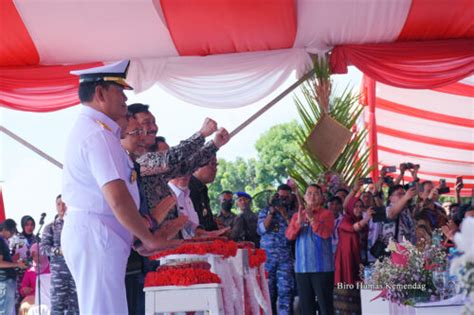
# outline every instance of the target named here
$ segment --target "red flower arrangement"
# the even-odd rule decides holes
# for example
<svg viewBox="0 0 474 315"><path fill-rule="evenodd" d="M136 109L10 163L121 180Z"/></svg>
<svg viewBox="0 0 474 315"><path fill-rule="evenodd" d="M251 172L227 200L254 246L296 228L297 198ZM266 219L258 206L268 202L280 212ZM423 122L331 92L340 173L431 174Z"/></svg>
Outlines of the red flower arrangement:
<svg viewBox="0 0 474 315"><path fill-rule="evenodd" d="M209 270L211 269L211 265L206 261L196 261L192 262L174 264L169 264L163 265L158 267L156 271L172 270L181 269L186 269L190 268L199 269Z"/></svg>
<svg viewBox="0 0 474 315"><path fill-rule="evenodd" d="M252 242L247 241L237 242L237 247L240 249L254 249L255 247L254 243Z"/></svg>
<svg viewBox="0 0 474 315"><path fill-rule="evenodd" d="M184 243L194 243L207 242L211 242L216 240L227 241L227 238L222 236L218 236L220 237L197 237L190 239L188 239L184 240Z"/></svg>
<svg viewBox="0 0 474 315"><path fill-rule="evenodd" d="M144 287L162 286L187 286L199 284L217 283L221 283L219 276L206 269L186 268L174 268L170 267L168 268L160 268L155 272L151 272L147 273L145 280Z"/></svg>
<svg viewBox="0 0 474 315"><path fill-rule="evenodd" d="M260 249L250 249L248 250L249 256L249 265L251 268L258 267L266 261L266 254L264 250Z"/></svg>
<svg viewBox="0 0 474 315"><path fill-rule="evenodd" d="M221 255L225 258L236 255L237 251L237 247L236 243L232 241L215 240L211 242L193 242L185 243L175 249L169 250L161 251L154 255L149 258L155 260L166 256L173 255L188 254L203 255L208 254Z"/></svg>

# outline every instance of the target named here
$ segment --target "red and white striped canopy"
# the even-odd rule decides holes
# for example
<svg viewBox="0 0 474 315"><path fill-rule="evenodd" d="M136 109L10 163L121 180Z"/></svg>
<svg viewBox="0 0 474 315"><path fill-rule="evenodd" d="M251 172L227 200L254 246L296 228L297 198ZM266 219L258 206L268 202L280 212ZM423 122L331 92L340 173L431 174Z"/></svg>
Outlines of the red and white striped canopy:
<svg viewBox="0 0 474 315"><path fill-rule="evenodd" d="M97 1L5 0L2 4L2 38L0 54L0 66L50 65L114 61L122 59L134 59L179 56L198 56L294 48L305 48L311 51L327 51L336 45L347 44L382 43L398 41L467 38L474 36L474 13L472 0L399 0L395 1L345 0L232 0L226 1L204 0L145 0Z"/></svg>
<svg viewBox="0 0 474 315"><path fill-rule="evenodd" d="M177 96L198 104L213 93L203 94L201 99L190 98L194 91L204 91L206 79L221 74L220 81L227 82L229 71L240 79L255 75L260 77L272 69L279 78L260 93L249 94L238 106L242 106L265 96L289 75L287 69L295 69L309 62L296 51L316 53L327 52L337 45L385 43L416 41L474 39L474 12L471 0L405 0L387 1L365 0L232 0L223 1L207 0L136 0L104 1L5 0L0 2L0 17L3 31L0 36L0 105L21 110L44 111L60 109L78 103L74 92L78 83L68 75L69 70L122 59L131 59L135 84L145 89L155 80ZM228 70L223 66L206 74L207 65L214 64L214 56L221 66L235 64L235 68ZM207 83L217 90L236 89L233 85L219 87L214 79ZM39 96L54 95L35 108L34 102ZM195 77L201 72L200 85L195 85L186 78ZM264 60L276 52L281 53L270 63ZM188 56L212 56L206 61ZM220 99L229 99L232 95L223 94ZM235 54L242 55L237 63ZM266 62L266 67L255 66ZM244 95L239 85L239 95ZM253 85L260 83L254 79ZM186 91L191 86L192 92Z"/></svg>
<svg viewBox="0 0 474 315"><path fill-rule="evenodd" d="M400 89L380 83L376 83L375 118L375 127L377 142L378 161L382 166L397 165L404 162L409 162L422 165L418 176L424 180L436 182L441 178L445 178L451 189L455 184L457 176L463 176L464 184L463 195L469 195L474 185L474 76L458 83L441 88L429 90Z"/></svg>

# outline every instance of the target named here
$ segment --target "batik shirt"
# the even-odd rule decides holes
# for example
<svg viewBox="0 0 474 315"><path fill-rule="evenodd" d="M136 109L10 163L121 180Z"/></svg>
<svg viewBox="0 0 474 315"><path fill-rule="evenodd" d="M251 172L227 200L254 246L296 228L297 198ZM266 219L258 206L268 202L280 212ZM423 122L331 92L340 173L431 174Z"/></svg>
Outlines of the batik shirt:
<svg viewBox="0 0 474 315"><path fill-rule="evenodd" d="M172 193L167 183L170 179L191 174L198 168L207 164L215 154L218 149L212 141L204 145L205 140L203 136L196 134L195 135L164 152L150 152L140 156L137 160L141 167L141 187L147 201L148 209L151 212L156 205L163 199ZM176 209L170 212L164 221L178 217L178 213Z"/></svg>
<svg viewBox="0 0 474 315"><path fill-rule="evenodd" d="M342 220L343 216L344 215L340 214L339 215L335 220L335 222L333 232L331 236L332 240L332 249L334 256L336 251L339 238L338 228Z"/></svg>
<svg viewBox="0 0 474 315"><path fill-rule="evenodd" d="M383 225L383 240L385 244L389 244L390 238L392 238L398 242L402 242L404 238L413 244L417 243L416 242L415 231L415 223L411 209L406 206L400 213L396 219L386 221ZM386 212L387 210L387 218L392 206L388 206ZM397 232L397 220L398 222L398 235Z"/></svg>

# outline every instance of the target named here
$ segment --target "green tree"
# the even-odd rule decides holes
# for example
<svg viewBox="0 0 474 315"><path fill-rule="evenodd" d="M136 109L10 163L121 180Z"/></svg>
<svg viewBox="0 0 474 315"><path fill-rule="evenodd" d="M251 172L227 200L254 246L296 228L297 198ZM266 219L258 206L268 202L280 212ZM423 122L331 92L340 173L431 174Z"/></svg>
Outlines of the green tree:
<svg viewBox="0 0 474 315"><path fill-rule="evenodd" d="M211 201L211 206L215 214L219 211L218 198L219 194L224 190L230 190L234 192L241 191L245 191L254 197L253 205L255 210L259 209L266 206L267 199L276 186L287 178L288 174L287 171L291 164L291 156L295 155L299 152L299 148L297 144L296 131L299 127L297 122L294 120L288 123L279 124L272 127L258 139L255 146L258 154L258 159L252 158L246 160L240 157L233 161L228 161L224 159L217 160L219 164L216 178L209 188L209 194Z"/></svg>
<svg viewBox="0 0 474 315"><path fill-rule="evenodd" d="M214 213L219 212L218 197L223 190L229 190L233 192L240 191L245 191L252 195L256 192L257 185L256 178L256 160L252 158L247 160L239 157L234 161L228 161L224 159L218 159L218 169L215 180L209 187L209 195L211 202L211 207Z"/></svg>
<svg viewBox="0 0 474 315"><path fill-rule="evenodd" d="M257 182L265 185L260 188L265 189L269 186L276 185L285 180L288 176L288 170L293 163L291 156L297 156L301 149L298 143L297 133L300 127L295 119L290 122L273 126L258 139L255 145L259 158L257 164Z"/></svg>

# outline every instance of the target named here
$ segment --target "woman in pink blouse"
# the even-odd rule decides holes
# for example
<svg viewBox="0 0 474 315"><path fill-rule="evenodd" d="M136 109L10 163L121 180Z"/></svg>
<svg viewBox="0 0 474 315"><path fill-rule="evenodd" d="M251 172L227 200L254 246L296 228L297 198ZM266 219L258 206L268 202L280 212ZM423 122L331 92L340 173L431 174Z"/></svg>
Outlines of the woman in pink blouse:
<svg viewBox="0 0 474 315"><path fill-rule="evenodd" d="M30 249L33 260L33 266L27 270L24 276L21 284L20 293L23 298L20 308L19 315L26 315L31 307L35 304L35 300L36 278L37 274L43 274L50 273L49 261L46 256L39 256L38 251L38 244L34 243ZM39 269L38 266L38 257L39 259Z"/></svg>

